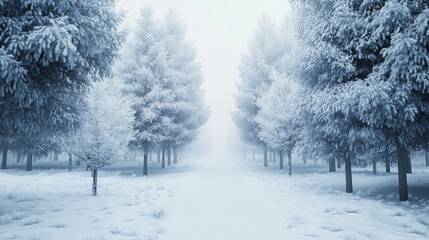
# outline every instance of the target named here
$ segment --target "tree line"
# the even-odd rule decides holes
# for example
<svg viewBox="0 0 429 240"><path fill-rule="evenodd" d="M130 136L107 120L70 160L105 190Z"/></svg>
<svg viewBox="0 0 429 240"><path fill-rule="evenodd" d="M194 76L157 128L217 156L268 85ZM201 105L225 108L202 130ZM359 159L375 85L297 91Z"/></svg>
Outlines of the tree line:
<svg viewBox="0 0 429 240"><path fill-rule="evenodd" d="M203 102L203 93L200 87L202 79L201 68L196 61L196 53L191 43L185 40L185 27L174 12L169 12L162 21L155 20L150 6L144 8L134 30L129 35L118 28L125 15L117 11L113 0L63 1L59 2L31 0L25 1L0 0L0 145L2 149L2 169L7 168L8 151L27 158L26 171L32 171L33 158L47 155L52 152L66 152L69 157L70 171L73 156L87 164L93 174L93 195L97 193L97 169L129 157L136 151L144 153L143 175L148 175L147 164L149 151L162 151L162 167L166 167L164 157L166 151L169 160L171 151L177 156L177 152L195 139L201 126L207 121L208 111Z"/></svg>
<svg viewBox="0 0 429 240"><path fill-rule="evenodd" d="M407 173L411 169L410 150L428 150L429 76L429 4L425 1L388 0L376 1L350 0L346 1L320 0L292 0L292 17L285 19L279 28L267 17L262 18L249 48L249 53L243 57L240 67L242 81L236 98L237 110L234 114L234 121L240 130L241 138L247 143L264 148L264 162L267 166L267 150L286 152L289 157L289 171L291 175L291 151L295 152L303 158L324 159L330 163L330 169L335 171L335 161L345 162L346 192L353 193L352 178L352 166L363 162L375 165L378 159L382 159L389 173L391 164L398 164L399 196L401 201L408 201Z"/></svg>

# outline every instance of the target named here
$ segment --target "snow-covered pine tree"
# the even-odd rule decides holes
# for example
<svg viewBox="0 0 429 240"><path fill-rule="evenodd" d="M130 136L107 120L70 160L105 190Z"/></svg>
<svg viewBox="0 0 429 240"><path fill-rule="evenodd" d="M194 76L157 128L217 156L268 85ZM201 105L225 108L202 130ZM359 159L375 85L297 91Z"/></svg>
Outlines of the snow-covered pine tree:
<svg viewBox="0 0 429 240"><path fill-rule="evenodd" d="M200 89L202 75L199 66L195 61L195 50L185 40L185 29L178 19L174 12L169 12L163 23L154 20L152 9L148 6L143 9L134 35L128 44L125 59L121 64L120 73L126 84L126 93L131 96L135 113L134 123L135 137L132 144L141 147L145 151L143 175L147 175L147 153L150 148L161 147L162 157L162 167L165 168L165 155L171 160L171 148L182 145L191 141L195 138L197 129L203 125L207 118L207 112L202 100L203 95Z"/></svg>
<svg viewBox="0 0 429 240"><path fill-rule="evenodd" d="M115 89L119 85L106 81L94 83L88 97L88 108L84 115L83 121L82 125L72 141L68 142L76 144L68 148L69 152L74 154L77 158L85 162L91 168L93 177L92 194L97 196L97 177L98 169L123 159L127 154L127 146L133 135L132 129L133 115L130 102L122 97Z"/></svg>
<svg viewBox="0 0 429 240"><path fill-rule="evenodd" d="M111 75L111 65L117 54L118 49L124 36L116 30L122 16L115 11L115 1L111 0L60 1L40 1L36 0L20 1L0 0L0 120L1 138L6 140L15 137L23 139L33 148L37 148L39 139L49 138L54 135L70 131L76 128L80 122L81 105L84 101L84 96L92 80L105 77ZM27 151L31 157L31 147Z"/></svg>
<svg viewBox="0 0 429 240"><path fill-rule="evenodd" d="M332 162L337 158L344 158L346 174L346 192L353 192L351 170L352 160L355 156L355 151L360 141L350 139L350 135L355 132L359 132L359 125L346 115L338 110L339 102L335 101L343 85L355 79L357 74L353 51L363 27L351 10L347 2L337 1L299 0L301 1L294 1L295 15L298 25L297 34L299 49L299 58L296 64L295 78L303 85L304 89L305 102L299 112L303 123L303 128L300 146L306 148L305 152L314 156L323 156Z"/></svg>
<svg viewBox="0 0 429 240"><path fill-rule="evenodd" d="M169 93L164 90L164 83L166 68L165 58L166 54L160 42L162 38L162 33L160 23L154 20L152 7L146 5L142 10L135 29L128 42L123 53L123 59L120 63L119 72L120 77L124 80L125 86L124 90L125 94L129 96L132 102L132 107L135 112L133 126L135 135L131 144L143 150L144 154L143 175L147 176L147 165L149 148L159 145L165 140L162 123L166 123L170 122L168 118L163 118L164 106L166 100ZM165 158L163 157L161 166L165 166ZM162 151L164 157L165 150L162 145Z"/></svg>
<svg viewBox="0 0 429 240"><path fill-rule="evenodd" d="M300 1L302 7L312 14L303 14L310 25L300 29L310 30L305 39L314 39L318 42L328 43L346 57L336 63L330 60L342 58L324 58L316 55L329 48L322 46L309 55L303 55L311 57L300 63L311 65L298 71L300 76L312 76L309 82L313 101L311 105L314 109L307 111L310 115L302 119L315 119L317 125L309 129L317 129L323 126L325 138L322 133L321 138L330 139L343 135L339 140L346 148L356 154L366 151L372 153L384 152L388 171L388 153L395 149L398 161L400 200L408 200L406 173L410 165L408 151L414 148L427 147L427 111L428 75L427 71L428 59L427 45L428 41L428 3L424 1L361 1L357 0L346 2L324 1ZM324 14L319 18L315 18L320 11L311 11L311 9L333 9L331 14ZM341 74L341 69L346 63L352 66L350 74ZM308 69L313 70L316 66L321 71L314 75L308 74ZM313 89L322 89L319 98ZM324 59L323 62L311 62L311 59ZM333 141L333 149L338 149L338 142ZM337 81L324 81L323 77L330 78ZM318 120L325 120L324 125L317 124ZM330 66L330 69L323 70L320 66ZM332 126L335 131L331 132L328 126ZM325 23L319 19L326 19ZM307 122L305 126L312 126ZM312 46L307 42L306 46Z"/></svg>
<svg viewBox="0 0 429 240"><path fill-rule="evenodd" d="M173 84L175 99L174 111L172 114L173 122L176 126L175 129L169 137L171 146L176 154L178 148L182 148L196 139L200 127L205 124L208 118L208 110L204 103L204 96L203 92L200 88L202 83L202 78L201 67L196 61L196 52L190 43L185 40L185 27L180 21L176 13L172 10L167 13L163 24L165 35L162 42L164 46L167 56L168 76Z"/></svg>
<svg viewBox="0 0 429 240"><path fill-rule="evenodd" d="M277 27L273 21L264 15L261 18L256 29L254 39L251 40L248 50L248 55L244 55L239 66L241 81L238 86L238 93L235 98L237 109L233 114L234 121L239 131L242 140L246 143L256 146L262 146L264 149L264 167L268 166L267 151L266 143L261 140L258 136L260 128L255 119L259 111L258 102L262 95L267 92L272 82L271 75L275 66L276 62L280 59L283 54L279 40Z"/></svg>
<svg viewBox="0 0 429 240"><path fill-rule="evenodd" d="M266 94L262 97L258 103L260 110L255 120L260 124L261 129L258 135L270 148L281 152L280 164L280 168L283 169L283 152L286 152L288 156L288 168L290 176L292 172L292 163L291 154L299 136L299 129L298 121L294 120L297 115L297 110L299 106L299 86L289 79L281 76L279 76L274 78L275 80Z"/></svg>
<svg viewBox="0 0 429 240"><path fill-rule="evenodd" d="M257 103L260 110L256 117L256 122L259 124L260 130L258 134L259 139L266 143L269 148L279 152L280 156L280 168L283 169L283 154L285 153L289 156L288 166L290 175L292 172L292 164L291 154L296 142L298 138L298 122L294 120L300 100L298 98L298 85L292 81L289 77L293 71L291 61L293 61L294 41L294 34L292 22L290 17L285 17L278 31L276 43L279 54L279 58L274 63L274 67L271 73L271 78L273 81L268 91L261 97Z"/></svg>
<svg viewBox="0 0 429 240"><path fill-rule="evenodd" d="M400 201L408 201L407 177L406 173L410 165L409 158L409 151L416 148L427 147L428 140L427 136L429 123L428 112L429 103L427 97L429 90L429 75L427 69L429 62L428 46L429 42L429 25L428 2L420 1L386 1L376 5L366 19L368 23L368 37L363 40L361 52L375 58L372 71L364 78L349 85L343 97L349 103L343 106L343 110L354 107L354 116L360 121L373 128L383 132L386 139L395 148L398 167Z"/></svg>

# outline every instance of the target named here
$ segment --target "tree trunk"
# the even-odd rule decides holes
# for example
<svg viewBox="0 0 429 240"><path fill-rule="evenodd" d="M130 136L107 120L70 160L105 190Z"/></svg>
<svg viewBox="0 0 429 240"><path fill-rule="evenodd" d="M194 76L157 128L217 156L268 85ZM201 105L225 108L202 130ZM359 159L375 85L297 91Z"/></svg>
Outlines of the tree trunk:
<svg viewBox="0 0 429 240"><path fill-rule="evenodd" d="M272 150L269 150L269 162L273 162L272 154Z"/></svg>
<svg viewBox="0 0 429 240"><path fill-rule="evenodd" d="M407 153L406 166L407 174L411 174L412 172L412 168L411 161L410 150L409 152L407 148Z"/></svg>
<svg viewBox="0 0 429 240"><path fill-rule="evenodd" d="M290 177L292 174L292 151L287 151L288 157L288 173Z"/></svg>
<svg viewBox="0 0 429 240"><path fill-rule="evenodd" d="M58 161L58 155L59 155L57 151L55 151L54 154L54 161Z"/></svg>
<svg viewBox="0 0 429 240"><path fill-rule="evenodd" d="M98 170L97 169L93 169L92 172L93 181L92 188L92 192L93 196L96 196L97 194L97 178L98 172L97 174Z"/></svg>
<svg viewBox="0 0 429 240"><path fill-rule="evenodd" d="M161 161L161 149L158 149L157 152L157 163L160 163Z"/></svg>
<svg viewBox="0 0 429 240"><path fill-rule="evenodd" d="M353 192L352 177L352 167L351 158L350 156L346 156L345 159L345 167L346 185L346 193L351 193Z"/></svg>
<svg viewBox="0 0 429 240"><path fill-rule="evenodd" d="M385 163L386 169L386 173L390 173L391 172L390 165L390 157L388 152L386 152L384 158L385 156Z"/></svg>
<svg viewBox="0 0 429 240"><path fill-rule="evenodd" d="M408 200L408 196L407 175L407 165L408 151L406 147L402 146L402 143L401 145L398 139L396 141L396 152L398 164L398 171L399 191L399 195L400 201L406 201Z"/></svg>
<svg viewBox="0 0 429 240"><path fill-rule="evenodd" d="M72 171L72 154L71 153L67 154L69 155L69 158L68 171Z"/></svg>
<svg viewBox="0 0 429 240"><path fill-rule="evenodd" d="M284 159L283 150L279 150L278 152L279 156L280 169L284 169Z"/></svg>
<svg viewBox="0 0 429 240"><path fill-rule="evenodd" d="M273 152L273 162L276 163L277 152L275 149Z"/></svg>
<svg viewBox="0 0 429 240"><path fill-rule="evenodd" d="M7 167L7 161L8 147L6 143L7 142L3 142L2 146L3 145L2 161L1 169L6 169Z"/></svg>
<svg viewBox="0 0 429 240"><path fill-rule="evenodd" d="M22 156L22 154L18 152L16 155L17 163L20 163Z"/></svg>
<svg viewBox="0 0 429 240"><path fill-rule="evenodd" d="M32 162L33 158L32 153L29 152L27 155L26 171L32 171Z"/></svg>
<svg viewBox="0 0 429 240"><path fill-rule="evenodd" d="M340 169L342 168L342 161L339 159L337 159L337 168Z"/></svg>
<svg viewBox="0 0 429 240"><path fill-rule="evenodd" d="M303 163L304 165L307 164L307 160L305 156L302 157Z"/></svg>
<svg viewBox="0 0 429 240"><path fill-rule="evenodd" d="M173 164L177 164L178 162L178 157L177 148L176 146L173 150Z"/></svg>
<svg viewBox="0 0 429 240"><path fill-rule="evenodd" d="M161 149L162 153L161 152L162 157L161 162L162 168L165 168L165 148L166 147L162 146L162 151Z"/></svg>
<svg viewBox="0 0 429 240"><path fill-rule="evenodd" d="M268 160L267 151L267 147L264 147L263 152L264 150L264 167L268 167Z"/></svg>
<svg viewBox="0 0 429 240"><path fill-rule="evenodd" d="M373 160L373 174L376 175L377 175L377 169L376 160Z"/></svg>
<svg viewBox="0 0 429 240"><path fill-rule="evenodd" d="M335 159L333 156L331 159L330 157L329 164L329 172L336 172Z"/></svg>
<svg viewBox="0 0 429 240"><path fill-rule="evenodd" d="M147 176L148 174L148 149L149 148L145 147L144 152L143 170L143 176Z"/></svg>
<svg viewBox="0 0 429 240"><path fill-rule="evenodd" d="M425 150L425 165L428 166L429 166L429 151L427 150Z"/></svg>
<svg viewBox="0 0 429 240"><path fill-rule="evenodd" d="M172 165L171 164L171 146L172 145L168 144L167 154L168 166Z"/></svg>

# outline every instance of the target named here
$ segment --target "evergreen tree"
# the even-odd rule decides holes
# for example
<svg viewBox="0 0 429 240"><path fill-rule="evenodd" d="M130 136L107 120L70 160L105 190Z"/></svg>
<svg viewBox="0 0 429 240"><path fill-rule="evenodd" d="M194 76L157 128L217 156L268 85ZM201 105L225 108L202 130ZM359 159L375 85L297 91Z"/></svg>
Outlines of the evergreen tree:
<svg viewBox="0 0 429 240"><path fill-rule="evenodd" d="M132 107L135 112L133 126L136 134L131 144L144 150L144 165L143 174L147 176L147 155L150 147L161 143L166 140L163 131L165 130L164 123L168 123L170 120L161 114L165 111L165 101L172 101L172 99L168 99L169 93L164 87L165 82L166 66L165 60L166 54L161 45L162 33L160 23L153 19L153 12L151 7L147 6L142 9L140 18L137 23L136 29L130 39L123 54L123 60L120 67L120 75L126 84L125 92L132 100Z"/></svg>
<svg viewBox="0 0 429 240"><path fill-rule="evenodd" d="M196 61L196 52L192 46L185 40L185 28L180 21L174 11L170 11L165 18L164 25L166 35L163 40L163 44L168 56L167 62L168 66L168 75L174 85L175 102L174 111L172 114L173 122L176 126L176 130L170 135L169 141L173 148L182 147L195 140L199 128L208 120L208 110L203 101L204 96L200 87L202 83L202 78L201 67Z"/></svg>
<svg viewBox="0 0 429 240"><path fill-rule="evenodd" d="M297 21L304 23L298 32L299 48L299 56L296 66L295 77L304 87L305 102L300 112L300 118L304 121L300 147L308 148L304 151L314 156L322 156L332 161L336 158L343 158L346 164L346 192L352 192L351 171L352 160L354 156L354 142L350 141L349 135L356 130L354 122L346 116L337 110L336 102L332 102L336 97L341 86L355 78L356 68L354 64L350 47L355 41L354 32L346 34L340 32L345 31L350 27L354 29L355 18L347 9L346 3L334 1L303 0L294 2Z"/></svg>
<svg viewBox="0 0 429 240"><path fill-rule="evenodd" d="M398 165L400 201L408 200L407 178L406 174L410 165L409 151L414 148L427 147L428 117L428 102L427 98L429 82L429 75L427 69L429 63L428 52L429 23L428 4L423 1L387 1L378 5L367 18L368 26L371 34L364 40L362 51L369 53L377 59L374 63L373 69L365 78L348 85L342 98L349 103L342 106L343 111L353 108L353 117L367 125L384 133L385 137L395 148Z"/></svg>
<svg viewBox="0 0 429 240"><path fill-rule="evenodd" d="M117 32L117 27L122 17L115 10L115 1L111 0L61 1L0 1L0 109L1 138L7 140L13 138L20 138L31 144L27 152L36 146L41 139L48 138L54 135L74 130L80 124L81 106L84 102L84 96L93 79L101 79L111 74L111 64L117 55L117 51L122 41L122 34Z"/></svg>
<svg viewBox="0 0 429 240"><path fill-rule="evenodd" d="M257 136L261 129L256 121L256 117L260 109L257 103L265 92L268 90L273 80L271 75L275 68L277 62L283 56L282 45L278 36L278 30L274 23L267 16L263 16L260 20L256 31L254 39L250 42L248 55L243 56L239 68L242 81L238 87L238 94L235 96L237 109L233 115L235 124L238 127L241 138L244 142L257 146L264 146L264 166L267 166L267 149L266 144Z"/></svg>
<svg viewBox="0 0 429 240"><path fill-rule="evenodd" d="M306 84L312 99L302 112L302 119L307 120L308 131L319 129L316 136L304 138L321 144L325 138L325 152L334 152L328 149L341 150L342 154L364 155L364 151L373 154L384 152L387 166L390 150L395 148L399 169L400 200L408 200L406 178L407 165L411 166L409 162L409 150L418 147L427 147L427 103L426 99L428 75L426 69L428 64L427 49L428 40L427 31L428 22L427 15L428 4L424 1L362 1L358 0L345 2L325 1L305 1L295 2L300 18L307 23L301 36L305 51L298 64L302 64L297 73L301 82ZM316 146L307 141L307 146Z"/></svg>
<svg viewBox="0 0 429 240"><path fill-rule="evenodd" d="M120 73L127 86L125 93L131 97L133 104L133 108L135 112L134 123L135 136L132 144L143 149L144 153L144 175L147 175L147 165L148 151L158 146L162 147L162 167L165 168L165 153L171 161L171 147L180 146L195 139L198 128L204 124L207 118L207 112L202 100L203 94L200 88L202 76L200 70L200 66L195 62L196 54L190 44L185 41L185 29L178 19L174 12L170 12L163 23L154 20L152 11L150 7L145 7L142 11L135 34L130 40L127 50L125 60L121 65Z"/></svg>
<svg viewBox="0 0 429 240"><path fill-rule="evenodd" d="M289 159L288 164L289 173L291 176L292 170L292 163L291 154L298 140L300 127L295 119L299 105L299 86L289 79L283 77L279 77L276 81L275 80L267 93L262 97L258 104L260 106L260 110L255 120L260 124L261 130L258 134L259 138L263 140L272 149L279 151L281 156L280 161L280 167L283 168L283 152L287 153Z"/></svg>

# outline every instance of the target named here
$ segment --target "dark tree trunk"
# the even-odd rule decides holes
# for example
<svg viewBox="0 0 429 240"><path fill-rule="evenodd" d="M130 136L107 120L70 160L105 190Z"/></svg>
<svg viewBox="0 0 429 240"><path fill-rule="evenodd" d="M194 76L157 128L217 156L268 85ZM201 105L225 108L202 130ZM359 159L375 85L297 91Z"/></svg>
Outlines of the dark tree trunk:
<svg viewBox="0 0 429 240"><path fill-rule="evenodd" d="M72 154L71 153L67 154L69 155L69 161L68 164L69 162L68 167L68 171L72 171Z"/></svg>
<svg viewBox="0 0 429 240"><path fill-rule="evenodd" d="M390 173L391 172L390 163L390 156L388 152L385 152L385 156L384 154L385 159L386 173Z"/></svg>
<svg viewBox="0 0 429 240"><path fill-rule="evenodd" d="M168 166L172 165L171 164L171 146L172 145L168 144L167 154Z"/></svg>
<svg viewBox="0 0 429 240"><path fill-rule="evenodd" d="M342 168L342 161L339 159L337 159L337 168L340 169Z"/></svg>
<svg viewBox="0 0 429 240"><path fill-rule="evenodd" d="M273 162L276 163L277 152L275 149L273 152Z"/></svg>
<svg viewBox="0 0 429 240"><path fill-rule="evenodd" d="M22 154L21 153L17 153L16 155L17 163L20 163L22 156Z"/></svg>
<svg viewBox="0 0 429 240"><path fill-rule="evenodd" d="M263 155L264 159L264 167L268 167L268 160L267 151L267 147L264 147L263 152L264 150L264 157Z"/></svg>
<svg viewBox="0 0 429 240"><path fill-rule="evenodd" d="M330 157L329 164L329 172L336 172L335 160L336 159L332 157L331 159Z"/></svg>
<svg viewBox="0 0 429 240"><path fill-rule="evenodd" d="M3 146L2 161L1 169L6 169L7 167L7 161L8 147L6 143L4 142L3 141Z"/></svg>
<svg viewBox="0 0 429 240"><path fill-rule="evenodd" d="M287 151L288 157L288 173L290 177L292 174L292 151Z"/></svg>
<svg viewBox="0 0 429 240"><path fill-rule="evenodd" d="M161 149L158 149L157 152L157 163L160 163L161 161Z"/></svg>
<svg viewBox="0 0 429 240"><path fill-rule="evenodd" d="M410 150L409 152L407 148L407 153L406 166L407 174L411 174L412 172L412 166L411 161Z"/></svg>
<svg viewBox="0 0 429 240"><path fill-rule="evenodd" d="M92 192L93 196L96 196L97 194L97 179L98 171L97 169L93 169L92 172L93 181L92 188Z"/></svg>
<svg viewBox="0 0 429 240"><path fill-rule="evenodd" d="M32 164L33 158L32 153L28 153L27 156L26 171L32 171Z"/></svg>
<svg viewBox="0 0 429 240"><path fill-rule="evenodd" d="M377 175L377 169L376 160L373 160L373 174L376 175Z"/></svg>
<svg viewBox="0 0 429 240"><path fill-rule="evenodd" d="M351 193L353 192L352 177L352 165L351 158L350 156L346 156L345 159L345 167L346 185L346 193Z"/></svg>
<svg viewBox="0 0 429 240"><path fill-rule="evenodd" d="M162 148L161 153L162 151L161 156L162 154L161 160L161 164L162 166L160 167L165 168L165 148L163 145Z"/></svg>
<svg viewBox="0 0 429 240"><path fill-rule="evenodd" d="M148 174L148 149L149 148L145 147L144 152L143 170L143 176L147 176Z"/></svg>
<svg viewBox="0 0 429 240"><path fill-rule="evenodd" d="M177 148L176 146L173 150L173 164L177 164L178 162L178 155Z"/></svg>
<svg viewBox="0 0 429 240"><path fill-rule="evenodd" d="M429 151L427 150L425 150L425 165L428 166L429 166Z"/></svg>
<svg viewBox="0 0 429 240"><path fill-rule="evenodd" d="M58 161L58 156L59 156L58 152L55 151L54 154L54 161Z"/></svg>
<svg viewBox="0 0 429 240"><path fill-rule="evenodd" d="M283 150L279 150L278 152L279 156L280 169L284 169L284 159Z"/></svg>
<svg viewBox="0 0 429 240"><path fill-rule="evenodd" d="M407 201L408 199L408 195L407 176L407 165L408 151L406 147L402 146L402 144L400 144L399 140L396 140L396 152L398 164L398 171L399 191L399 195L400 201Z"/></svg>

